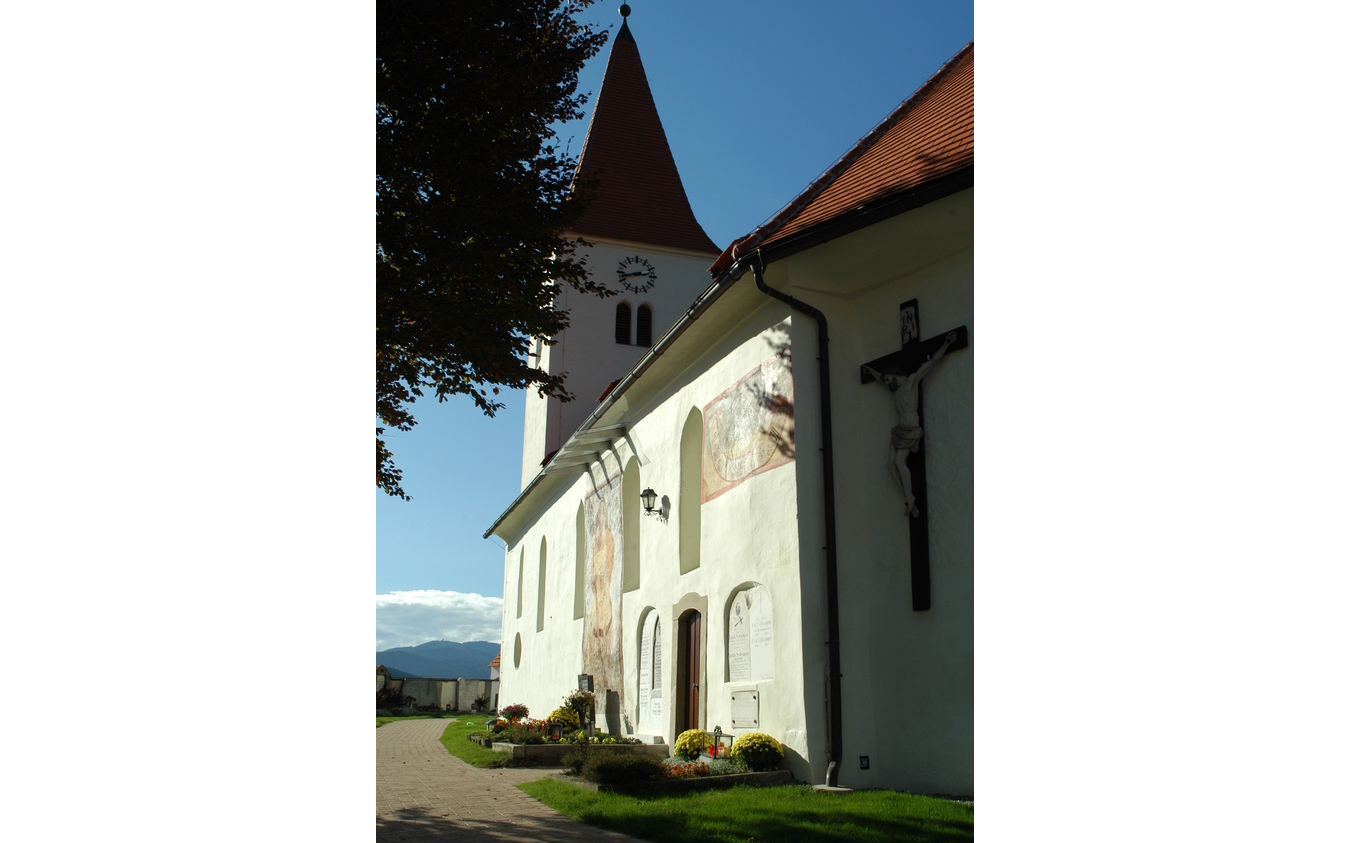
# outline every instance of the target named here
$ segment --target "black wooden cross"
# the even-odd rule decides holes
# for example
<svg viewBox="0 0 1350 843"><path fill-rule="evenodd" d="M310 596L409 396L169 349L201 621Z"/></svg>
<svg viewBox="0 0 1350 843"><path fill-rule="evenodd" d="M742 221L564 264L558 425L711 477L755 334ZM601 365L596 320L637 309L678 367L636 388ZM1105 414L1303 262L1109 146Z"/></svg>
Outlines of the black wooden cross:
<svg viewBox="0 0 1350 843"><path fill-rule="evenodd" d="M903 303L900 309L901 349L865 364L861 370L861 383L866 384L875 380L868 369L884 374L910 375L942 347L948 333L957 335L944 353L949 354L968 345L967 329L963 325L925 340L919 340L918 309L917 298ZM915 612L931 608L931 582L930 575L926 488L925 443L927 431L919 440L917 450L908 454L906 462L911 478L911 488L918 514L904 519L909 522L912 604ZM917 390L917 410L922 428L922 389L919 383Z"/></svg>

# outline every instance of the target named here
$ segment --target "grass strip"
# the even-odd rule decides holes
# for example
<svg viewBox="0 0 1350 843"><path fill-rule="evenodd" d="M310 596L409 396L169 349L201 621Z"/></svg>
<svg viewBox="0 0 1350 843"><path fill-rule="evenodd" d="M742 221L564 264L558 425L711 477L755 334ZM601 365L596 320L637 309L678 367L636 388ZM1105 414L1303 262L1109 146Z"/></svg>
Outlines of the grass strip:
<svg viewBox="0 0 1350 843"><path fill-rule="evenodd" d="M461 715L459 719L449 723L442 735L440 740L450 753L473 766L487 768L506 766L510 756L487 748L468 740L468 734L483 731L487 716L481 715Z"/></svg>

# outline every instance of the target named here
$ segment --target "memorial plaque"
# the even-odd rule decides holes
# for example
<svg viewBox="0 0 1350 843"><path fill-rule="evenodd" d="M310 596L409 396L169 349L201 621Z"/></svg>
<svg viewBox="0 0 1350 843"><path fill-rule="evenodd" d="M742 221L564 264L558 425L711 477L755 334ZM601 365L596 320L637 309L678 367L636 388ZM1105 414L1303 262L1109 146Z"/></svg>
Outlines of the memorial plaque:
<svg viewBox="0 0 1350 843"><path fill-rule="evenodd" d="M741 592L734 599L729 618L728 637L728 656L729 680L735 682L749 681L751 677L751 638L751 613L746 592Z"/></svg>
<svg viewBox="0 0 1350 843"><path fill-rule="evenodd" d="M662 729L662 699L663 693L662 664L662 640L660 623L658 618L654 623L653 630L652 667L652 680L650 698L650 710L654 730Z"/></svg>
<svg viewBox="0 0 1350 843"><path fill-rule="evenodd" d="M643 627L639 656L639 723L645 725L650 719L650 700L652 681L652 651L655 613L648 615Z"/></svg>
<svg viewBox="0 0 1350 843"><path fill-rule="evenodd" d="M765 589L757 588L753 590L753 599L750 605L749 631L750 677L755 680L773 678L774 648L771 604Z"/></svg>
<svg viewBox="0 0 1350 843"><path fill-rule="evenodd" d="M731 694L732 729L757 729L759 725L758 716L758 710L759 704L757 691L736 691Z"/></svg>
<svg viewBox="0 0 1350 843"><path fill-rule="evenodd" d="M653 667L653 681L654 696L659 696L659 692L662 686L662 651L663 653L660 624L658 620L654 626L653 639L653 655L652 659Z"/></svg>

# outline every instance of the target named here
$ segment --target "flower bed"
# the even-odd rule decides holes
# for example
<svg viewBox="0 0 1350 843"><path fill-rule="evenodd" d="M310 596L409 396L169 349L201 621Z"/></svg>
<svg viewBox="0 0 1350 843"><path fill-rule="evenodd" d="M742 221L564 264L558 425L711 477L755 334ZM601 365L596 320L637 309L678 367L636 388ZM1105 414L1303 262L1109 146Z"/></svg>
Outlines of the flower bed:
<svg viewBox="0 0 1350 843"><path fill-rule="evenodd" d="M490 747L495 751L508 753L514 762L527 765L554 766L561 766L563 758L577 749L575 744L557 743L521 745L494 740ZM661 744L639 744L604 745L605 751L644 755L663 760L668 757L668 746Z"/></svg>

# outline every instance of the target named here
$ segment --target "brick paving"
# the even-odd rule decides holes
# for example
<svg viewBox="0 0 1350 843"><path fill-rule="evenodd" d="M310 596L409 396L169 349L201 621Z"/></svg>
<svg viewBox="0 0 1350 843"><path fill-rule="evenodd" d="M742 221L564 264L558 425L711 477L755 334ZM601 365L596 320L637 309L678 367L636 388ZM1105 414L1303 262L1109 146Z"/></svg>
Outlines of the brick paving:
<svg viewBox="0 0 1350 843"><path fill-rule="evenodd" d="M434 719L393 722L377 729L377 838L378 843L441 843L515 841L546 843L639 843L638 838L598 829L562 815L515 787L558 771L546 768L478 769L451 755L439 741L448 721Z"/></svg>

